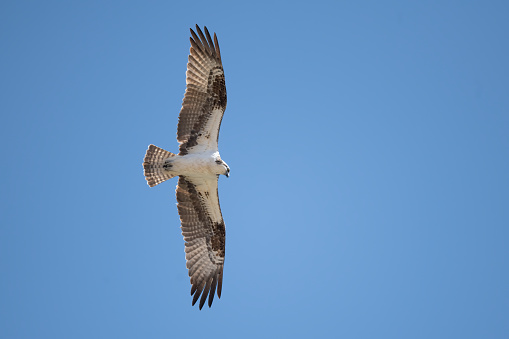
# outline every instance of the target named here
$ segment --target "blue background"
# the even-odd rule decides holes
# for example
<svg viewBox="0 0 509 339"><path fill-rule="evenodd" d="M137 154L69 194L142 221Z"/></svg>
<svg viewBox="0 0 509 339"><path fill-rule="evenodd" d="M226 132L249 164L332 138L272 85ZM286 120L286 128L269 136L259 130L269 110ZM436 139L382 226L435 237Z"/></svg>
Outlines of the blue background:
<svg viewBox="0 0 509 339"><path fill-rule="evenodd" d="M0 243L0 338L177 338L182 336L223 338L509 338L509 48L509 4L504 1L360 1L356 2L196 1L3 1L0 7L1 216ZM176 179L150 189L143 178L142 159L149 143L177 152L176 123L184 93L189 31L197 22L218 34L226 76L228 105L221 129L220 152L232 170L230 178L221 177L219 191L227 232L223 295L209 310L191 307L190 287L174 194Z"/></svg>

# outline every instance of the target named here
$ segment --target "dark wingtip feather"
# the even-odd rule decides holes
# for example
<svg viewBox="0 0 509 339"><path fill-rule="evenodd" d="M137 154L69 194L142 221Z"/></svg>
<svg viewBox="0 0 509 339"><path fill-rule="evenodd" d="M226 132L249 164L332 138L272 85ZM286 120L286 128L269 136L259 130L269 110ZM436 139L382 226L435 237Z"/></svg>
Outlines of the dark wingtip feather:
<svg viewBox="0 0 509 339"><path fill-rule="evenodd" d="M209 279L207 282L202 294L200 301L199 309L201 310L208 296L211 284L211 280Z"/></svg>
<svg viewBox="0 0 509 339"><path fill-rule="evenodd" d="M203 289L205 284L204 283L200 283L194 295L192 303L192 306L194 306L197 301L202 293Z"/></svg>
<svg viewBox="0 0 509 339"><path fill-rule="evenodd" d="M199 39L193 31L191 31L193 36L194 37L190 37L190 41L192 48L194 48L198 53L203 54L202 47L200 47L199 41L200 41Z"/></svg>
<svg viewBox="0 0 509 339"><path fill-rule="evenodd" d="M217 58L217 59L222 66L222 64L220 50L218 40L215 32L214 34L214 38L215 50Z"/></svg>
<svg viewBox="0 0 509 339"><path fill-rule="evenodd" d="M193 298L192 302L192 306L194 306L196 303L200 295L199 293L196 293Z"/></svg>
<svg viewBox="0 0 509 339"><path fill-rule="evenodd" d="M215 274L213 278L212 283L210 290L208 304L209 308L211 307L214 297L216 289L217 281L217 274Z"/></svg>
<svg viewBox="0 0 509 339"><path fill-rule="evenodd" d="M222 277L223 279L222 273L223 275L222 268L218 275L218 281L217 292L218 298L221 298L222 286Z"/></svg>
<svg viewBox="0 0 509 339"><path fill-rule="evenodd" d="M205 33L208 45L209 45L210 49L211 52L215 59L217 59L217 57L215 49L214 42L213 42L209 32L206 26L204 26Z"/></svg>

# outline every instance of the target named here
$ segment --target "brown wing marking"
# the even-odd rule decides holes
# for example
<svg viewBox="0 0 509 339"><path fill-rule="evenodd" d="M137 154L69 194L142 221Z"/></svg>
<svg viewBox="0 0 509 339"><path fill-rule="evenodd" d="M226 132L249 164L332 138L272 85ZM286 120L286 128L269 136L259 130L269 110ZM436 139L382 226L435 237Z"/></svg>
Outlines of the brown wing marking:
<svg viewBox="0 0 509 339"><path fill-rule="evenodd" d="M182 233L185 241L186 265L189 271L190 281L192 286L191 293L194 305L201 296L199 308L202 308L208 296L208 305L211 306L217 287L217 295L221 298L223 268L225 252L225 226L222 217L218 220L213 220L213 214L221 216L220 209L219 213L210 211L211 206L219 206L217 194L217 177L210 179L215 181L215 188L214 192L199 190L196 183L197 179L189 179L180 175L176 192L178 212L180 216ZM215 199L212 203L209 199Z"/></svg>
<svg viewBox="0 0 509 339"><path fill-rule="evenodd" d="M222 117L226 108L227 100L225 80L217 37L214 33L214 41L205 26L205 35L196 24L198 35L191 29L191 45L186 74L186 81L187 85L179 118L177 133L177 139L180 143L180 155L189 154L191 148L203 142L209 143L210 147L217 147L218 136Z"/></svg>

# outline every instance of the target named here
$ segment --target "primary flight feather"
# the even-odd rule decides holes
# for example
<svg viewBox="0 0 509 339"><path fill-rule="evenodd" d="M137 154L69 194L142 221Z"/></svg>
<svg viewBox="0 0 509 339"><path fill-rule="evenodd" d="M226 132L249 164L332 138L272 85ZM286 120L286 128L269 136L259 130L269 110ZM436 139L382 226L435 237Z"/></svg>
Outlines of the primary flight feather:
<svg viewBox="0 0 509 339"><path fill-rule="evenodd" d="M220 156L218 150L218 139L220 126L226 106L226 87L219 46L216 33L213 40L205 26L204 34L197 24L196 33L191 29L191 45L186 74L186 88L177 128L177 140L180 145L178 154L174 154L152 145L148 148L143 164L145 177L149 186L153 187L175 176L179 176L176 192L178 212L180 216L182 233L185 241L186 265L190 276L192 301L193 306L200 298L199 308L203 308L208 296L208 305L211 306L216 292L221 297L224 260L225 254L225 227L220 208L218 196L218 179L221 174L229 176L230 169Z"/></svg>

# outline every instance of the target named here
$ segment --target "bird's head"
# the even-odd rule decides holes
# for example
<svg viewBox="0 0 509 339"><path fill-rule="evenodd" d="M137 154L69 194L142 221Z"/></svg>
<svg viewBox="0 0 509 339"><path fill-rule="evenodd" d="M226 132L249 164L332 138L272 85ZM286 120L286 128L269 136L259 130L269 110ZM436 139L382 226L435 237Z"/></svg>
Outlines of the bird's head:
<svg viewBox="0 0 509 339"><path fill-rule="evenodd" d="M219 159L217 159L216 162L216 164L220 166L221 170L220 168L220 174L226 175L224 176L229 177L230 172L230 168L229 167L223 160Z"/></svg>

